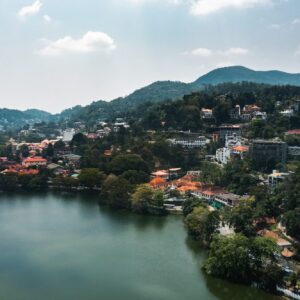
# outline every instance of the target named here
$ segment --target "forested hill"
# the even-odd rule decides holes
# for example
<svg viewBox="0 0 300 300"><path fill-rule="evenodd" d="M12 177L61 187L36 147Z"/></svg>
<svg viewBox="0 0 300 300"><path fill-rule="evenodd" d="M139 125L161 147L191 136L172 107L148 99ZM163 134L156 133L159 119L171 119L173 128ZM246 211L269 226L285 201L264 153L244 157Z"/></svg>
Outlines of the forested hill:
<svg viewBox="0 0 300 300"><path fill-rule="evenodd" d="M0 109L0 126L6 128L6 127L11 128L11 127L16 128L23 126L24 124L35 123L43 121L47 122L53 120L54 116L47 112L40 110L35 109L31 109L24 111L2 108L4 109Z"/></svg>
<svg viewBox="0 0 300 300"><path fill-rule="evenodd" d="M158 81L136 91L126 97L116 99L110 102L106 102L102 101L94 102L90 105L78 110L73 114L71 114L71 118L86 121L92 121L96 116L101 119L106 119L119 114L123 114L136 108L142 105L147 106L147 104L154 103L165 102L169 100L176 100L180 99L185 95L208 88L211 85L216 85L224 83L252 82L273 85L289 85L300 86L300 74L293 74L277 71L256 71L240 66L235 66L233 67L219 68L208 73L191 83L185 83L173 81Z"/></svg>
<svg viewBox="0 0 300 300"><path fill-rule="evenodd" d="M196 80L193 84L200 85L210 84L213 85L226 82L240 82L245 81L249 82L262 83L274 85L291 85L300 86L300 74L295 74L287 73L279 71L256 71L240 66L236 66L234 67L230 67L220 68L212 71Z"/></svg>
<svg viewBox="0 0 300 300"><path fill-rule="evenodd" d="M277 71L256 71L240 66L235 66L231 67L221 68L212 71L202 76L192 83L185 83L177 81L159 81L137 90L131 94L125 97L116 99L110 102L102 101L96 101L87 106L83 107L79 105L64 111L60 114L54 115L38 110L28 110L23 112L16 110L0 109L0 125L19 127L29 122L46 121L55 121L65 119L73 121L82 121L90 123L100 120L112 119L117 116L133 110L142 105L146 107L152 103L158 103L165 102L169 100L176 100L180 99L185 95L202 90L208 90L209 86L213 86L225 83L252 82L273 85L289 85L300 86L300 74L293 74ZM221 90L226 87L221 85Z"/></svg>

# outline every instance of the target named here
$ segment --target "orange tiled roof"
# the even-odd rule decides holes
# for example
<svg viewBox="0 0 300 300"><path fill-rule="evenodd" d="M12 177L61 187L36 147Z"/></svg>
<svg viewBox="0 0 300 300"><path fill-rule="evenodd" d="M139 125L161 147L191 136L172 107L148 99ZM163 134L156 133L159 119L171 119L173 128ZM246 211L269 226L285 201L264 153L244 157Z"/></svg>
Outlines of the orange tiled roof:
<svg viewBox="0 0 300 300"><path fill-rule="evenodd" d="M24 159L23 162L28 163L43 162L47 162L47 160L41 157L31 157Z"/></svg>
<svg viewBox="0 0 300 300"><path fill-rule="evenodd" d="M233 152L234 151L241 152L245 152L249 151L249 147L247 146L236 146L232 147Z"/></svg>
<svg viewBox="0 0 300 300"><path fill-rule="evenodd" d="M151 180L150 185L153 186L154 186L166 183L166 180L160 177L155 177L155 178Z"/></svg>
<svg viewBox="0 0 300 300"><path fill-rule="evenodd" d="M285 249L281 252L282 256L286 257L287 258L293 257L294 255L294 253L288 249L287 248L283 248Z"/></svg>

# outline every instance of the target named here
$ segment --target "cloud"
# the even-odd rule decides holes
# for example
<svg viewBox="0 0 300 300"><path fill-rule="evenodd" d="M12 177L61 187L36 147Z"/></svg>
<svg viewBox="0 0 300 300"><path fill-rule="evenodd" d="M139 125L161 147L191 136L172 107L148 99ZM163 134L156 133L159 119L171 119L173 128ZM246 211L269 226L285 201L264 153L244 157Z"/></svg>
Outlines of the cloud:
<svg viewBox="0 0 300 300"><path fill-rule="evenodd" d="M49 15L45 15L44 14L43 19L46 23L50 23L52 20L52 19Z"/></svg>
<svg viewBox="0 0 300 300"><path fill-rule="evenodd" d="M240 9L250 7L257 5L262 5L271 4L273 0L195 0L191 7L191 13L194 15L206 15L214 13L223 9L230 9L228 8Z"/></svg>
<svg viewBox="0 0 300 300"><path fill-rule="evenodd" d="M64 37L55 41L51 41L44 39L43 42L47 44L45 47L38 51L38 54L48 56L55 56L60 55L64 53L90 53L99 51L110 52L116 48L114 41L110 36L102 32L97 32L89 31L78 39L72 38L74 37L68 36Z"/></svg>
<svg viewBox="0 0 300 300"><path fill-rule="evenodd" d="M238 56L247 55L249 52L249 50L245 48L237 47L233 47L226 50L214 50L206 48L197 48L193 50L184 52L183 54L185 55L189 55L201 57L209 57L214 55L217 56L221 56L225 57L232 56Z"/></svg>
<svg viewBox="0 0 300 300"><path fill-rule="evenodd" d="M191 51L187 51L182 54L187 55L191 55L203 57L208 57L212 55L213 53L213 51L209 49L205 48L199 48L195 49Z"/></svg>
<svg viewBox="0 0 300 300"><path fill-rule="evenodd" d="M280 29L281 27L281 25L277 24L271 24L270 27L272 29Z"/></svg>
<svg viewBox="0 0 300 300"><path fill-rule="evenodd" d="M295 25L300 24L300 19L298 18L297 18L292 21L292 25Z"/></svg>
<svg viewBox="0 0 300 300"><path fill-rule="evenodd" d="M231 48L229 48L229 49L225 51L221 51L220 54L227 56L236 55L245 55L249 53L249 50L245 48L235 47Z"/></svg>
<svg viewBox="0 0 300 300"><path fill-rule="evenodd" d="M295 52L295 55L298 55L296 56L300 55L300 45L299 45Z"/></svg>
<svg viewBox="0 0 300 300"><path fill-rule="evenodd" d="M42 3L40 0L36 0L32 5L26 6L20 9L19 13L18 11L18 16L22 19L24 19L30 16L32 16L39 13L40 10L43 4Z"/></svg>

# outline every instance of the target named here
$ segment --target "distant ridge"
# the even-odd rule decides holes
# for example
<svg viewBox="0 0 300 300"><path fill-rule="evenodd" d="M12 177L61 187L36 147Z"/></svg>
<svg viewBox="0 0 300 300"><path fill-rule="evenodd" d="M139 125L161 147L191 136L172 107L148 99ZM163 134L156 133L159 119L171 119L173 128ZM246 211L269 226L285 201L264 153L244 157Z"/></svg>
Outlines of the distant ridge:
<svg viewBox="0 0 300 300"><path fill-rule="evenodd" d="M11 124L19 126L37 121L55 121L61 119L74 119L83 120L85 115L89 115L91 120L108 118L135 108L140 105L151 103L157 103L169 100L175 100L193 92L202 90L206 85L216 85L224 83L252 82L256 83L274 85L289 85L300 86L300 74L293 74L275 70L267 71L257 71L241 66L232 66L230 67L218 68L200 77L196 81L189 83L185 83L178 81L158 81L137 90L125 97L115 99L109 102L103 101L96 101L84 107L78 105L72 108L65 110L60 114L53 115L43 111L32 109L23 112L18 110L0 109L0 126Z"/></svg>

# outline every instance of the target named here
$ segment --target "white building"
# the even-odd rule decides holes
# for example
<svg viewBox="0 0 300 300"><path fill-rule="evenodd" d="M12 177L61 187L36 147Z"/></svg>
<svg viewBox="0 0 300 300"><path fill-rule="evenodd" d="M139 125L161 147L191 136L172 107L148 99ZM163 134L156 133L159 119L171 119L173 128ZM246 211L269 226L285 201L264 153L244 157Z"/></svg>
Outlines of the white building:
<svg viewBox="0 0 300 300"><path fill-rule="evenodd" d="M231 155L231 150L229 148L223 147L225 148L221 148L217 149L216 154L216 161L222 164L223 165L227 164L230 159Z"/></svg>
<svg viewBox="0 0 300 300"><path fill-rule="evenodd" d="M254 115L253 119L256 120L261 120L265 121L267 118L267 114L266 112L262 112L258 111L259 112L255 112Z"/></svg>
<svg viewBox="0 0 300 300"><path fill-rule="evenodd" d="M67 130L63 131L63 139L62 137L63 142L71 142L76 132L75 129L71 128L68 128L70 129L65 129Z"/></svg>
<svg viewBox="0 0 300 300"><path fill-rule="evenodd" d="M213 113L212 109L210 109L202 108L201 111L201 118L204 119L213 119L214 115L213 117Z"/></svg>
<svg viewBox="0 0 300 300"><path fill-rule="evenodd" d="M241 146L242 144L242 138L241 136L236 134L236 133L231 134L233 135L226 135L225 140L225 147L229 148L232 147L237 146Z"/></svg>
<svg viewBox="0 0 300 300"><path fill-rule="evenodd" d="M204 147L211 142L211 141L204 136L200 136L196 138L184 138L170 139L169 142L174 145L179 145L186 148L200 148Z"/></svg>
<svg viewBox="0 0 300 300"><path fill-rule="evenodd" d="M294 110L292 109L288 109L281 111L280 114L287 117L290 117L294 115Z"/></svg>

